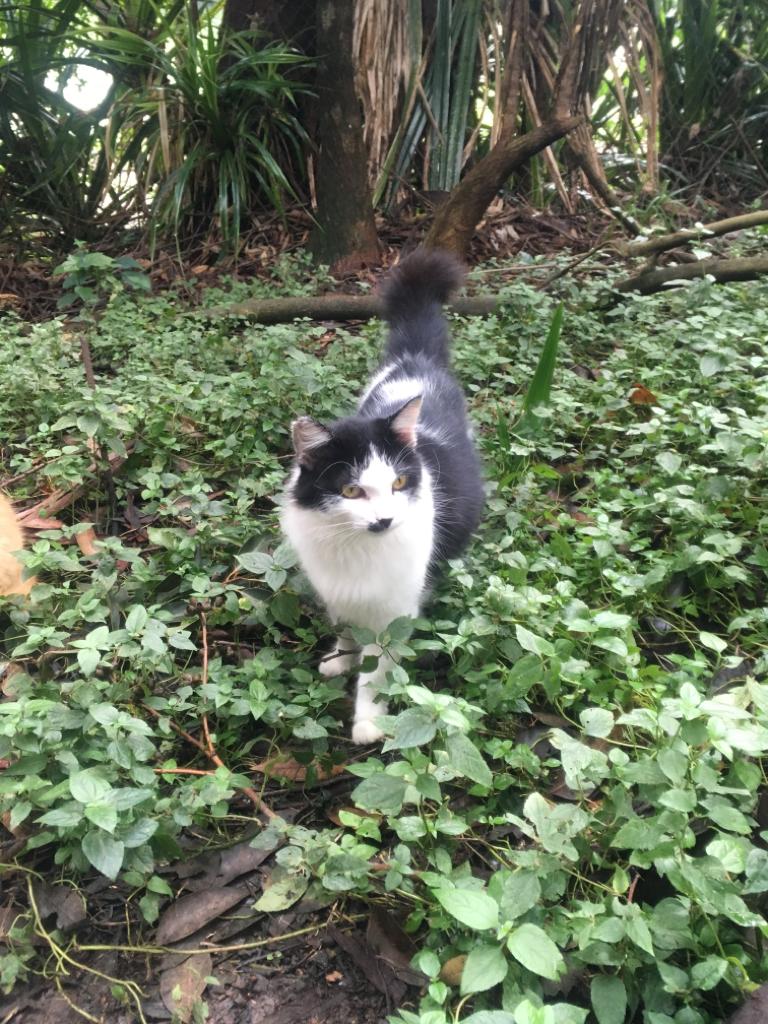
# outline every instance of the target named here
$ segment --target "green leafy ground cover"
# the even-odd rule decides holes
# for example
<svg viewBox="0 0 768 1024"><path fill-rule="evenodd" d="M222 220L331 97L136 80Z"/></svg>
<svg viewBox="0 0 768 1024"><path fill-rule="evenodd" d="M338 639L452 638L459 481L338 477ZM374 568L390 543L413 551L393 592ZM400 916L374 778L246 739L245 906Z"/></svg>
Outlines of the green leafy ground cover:
<svg viewBox="0 0 768 1024"><path fill-rule="evenodd" d="M322 680L315 668L330 633L276 528L275 500L288 465L289 421L300 413L330 417L348 410L381 345L380 324L332 332L311 323L268 327L206 321L171 295L115 298L90 334L97 388L85 384L76 337L63 320L29 326L7 317L0 325L0 364L7 368L0 403L3 473L20 499L90 479L91 489L63 514L65 529L38 532L27 562L41 580L30 607L4 602L0 624L5 656L20 667L0 705L0 809L30 834L18 865L77 880L96 868L139 900L147 934L174 894L157 869L179 855L179 837L190 826L205 827L225 842L243 829L243 805L231 807L239 787L267 785L249 764L290 755L308 768L305 783L268 783L267 802L310 798L316 771L344 764L355 779L348 802L369 814L272 822L255 842L284 841L262 909L280 910L307 892L326 900L377 900L401 914L419 950L414 963L430 979L420 1005L392 1018L408 1024L581 1024L716 1024L766 975L764 903L768 884L762 757L768 748L766 480L768 288L763 284L715 288L705 282L671 295L629 299L602 314L590 310L595 289L566 284L563 334L551 402L537 432L514 430L556 301L520 284L509 288L507 309L499 316L454 322L455 362L479 428L490 490L487 517L467 558L450 565L422 621L396 623L380 640L402 658L390 684L392 713L383 750L361 758L349 742L345 680ZM92 468L94 443L126 460L115 474L118 520L94 555L83 555L70 539L95 521L103 535L109 512L106 488ZM30 919L20 916L0 963L5 991L39 968ZM283 264L274 282L207 293L208 305L233 295L312 291L300 265ZM206 717L223 767L203 776L156 770L211 766L175 729L198 734ZM445 963L465 954L463 973L440 974Z"/></svg>

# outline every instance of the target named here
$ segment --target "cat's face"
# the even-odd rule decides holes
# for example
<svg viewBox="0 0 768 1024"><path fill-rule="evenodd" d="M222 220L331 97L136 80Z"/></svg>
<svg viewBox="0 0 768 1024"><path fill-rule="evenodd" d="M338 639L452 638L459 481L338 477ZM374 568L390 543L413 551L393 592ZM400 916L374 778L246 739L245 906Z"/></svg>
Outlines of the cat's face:
<svg viewBox="0 0 768 1024"><path fill-rule="evenodd" d="M406 521L413 503L418 500L422 476L421 464L415 449L417 423L421 399L412 400L394 416L386 419L348 418L326 426L306 416L293 423L293 436L299 470L292 484L292 498L303 508L315 510L338 528L380 534L395 530Z"/></svg>

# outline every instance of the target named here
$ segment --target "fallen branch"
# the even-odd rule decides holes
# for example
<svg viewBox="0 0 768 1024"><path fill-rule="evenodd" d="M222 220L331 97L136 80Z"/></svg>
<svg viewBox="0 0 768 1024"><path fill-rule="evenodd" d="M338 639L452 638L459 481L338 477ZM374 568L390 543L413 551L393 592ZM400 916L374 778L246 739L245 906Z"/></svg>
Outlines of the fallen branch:
<svg viewBox="0 0 768 1024"><path fill-rule="evenodd" d="M22 526L26 521L38 518L44 509L48 516L67 507L82 496L92 485L92 481L87 479L73 487L54 491L45 498L34 505L18 513L17 517ZM126 456L114 454L110 455L108 460L110 473L119 468L125 461L133 446L131 443L126 446L127 452ZM88 469L88 473L95 473L105 471L98 464L92 463Z"/></svg>
<svg viewBox="0 0 768 1024"><path fill-rule="evenodd" d="M231 316L244 318L254 322L269 324L289 322L296 319L306 318L319 321L365 320L382 316L383 308L380 297L372 295L356 295L330 294L318 296L305 296L258 300L248 300L243 302L213 307L200 311L204 316L215 317ZM456 299L447 309L461 315L486 315L499 309L500 301L497 297L485 295Z"/></svg>
<svg viewBox="0 0 768 1024"><path fill-rule="evenodd" d="M707 259L688 264L647 270L618 282L613 285L613 290L623 293L630 292L639 292L643 294L650 294L663 288L665 284L675 281L687 281L711 275L718 283L751 280L768 273L768 256L732 259Z"/></svg>
<svg viewBox="0 0 768 1024"><path fill-rule="evenodd" d="M768 223L768 209L749 213L668 234L662 235L642 241L631 241L618 246L620 253L626 257L642 256L662 252L698 240L702 240L762 225Z"/></svg>

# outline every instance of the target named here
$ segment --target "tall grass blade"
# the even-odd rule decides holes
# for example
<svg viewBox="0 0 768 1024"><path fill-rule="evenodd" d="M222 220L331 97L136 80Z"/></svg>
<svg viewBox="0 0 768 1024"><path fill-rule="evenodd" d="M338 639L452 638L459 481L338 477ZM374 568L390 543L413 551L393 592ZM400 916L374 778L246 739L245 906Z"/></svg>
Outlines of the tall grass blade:
<svg viewBox="0 0 768 1024"><path fill-rule="evenodd" d="M555 310L545 342L532 379L522 403L523 414L516 430L518 434L528 432L539 424L539 419L536 414L536 409L549 404L564 315L564 310L562 302Z"/></svg>

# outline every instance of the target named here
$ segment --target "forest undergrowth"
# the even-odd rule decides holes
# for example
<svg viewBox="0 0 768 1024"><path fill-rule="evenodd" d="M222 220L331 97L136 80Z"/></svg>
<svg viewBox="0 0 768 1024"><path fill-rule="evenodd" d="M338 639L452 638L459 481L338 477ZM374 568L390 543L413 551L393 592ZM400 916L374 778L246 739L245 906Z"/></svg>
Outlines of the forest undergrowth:
<svg viewBox="0 0 768 1024"><path fill-rule="evenodd" d="M277 528L276 504L289 462L289 422L299 414L330 418L349 410L383 343L382 325L253 325L186 309L180 292L135 296L119 289L93 324L61 317L30 325L8 314L0 322L0 364L8 369L0 396L1 484L23 508L61 491L72 498L55 514L36 509L26 565L40 579L29 604L5 598L0 606L0 638L6 672L0 709L0 794L9 887L0 978L5 992L33 980L55 948L83 961L76 930L43 925L32 897L35 879L77 888L96 872L115 882L137 949L163 951L161 927L183 886L168 869L194 843L214 850L246 838L265 854L254 920L310 901L315 914L372 905L389 914L413 952L407 1003L391 1020L408 1024L717 1024L768 976L764 950L768 824L762 759L768 748L768 507L768 284L694 286L600 306L603 286L565 279L556 297L519 283L505 286L503 311L487 318L452 319L456 364L478 430L488 481L487 515L466 558L449 564L421 620L396 622L378 640L401 659L389 682L390 708L383 749L358 750L349 741L348 681L318 676L331 633ZM536 429L518 430L522 404L558 300L566 312L550 404L537 409ZM208 291L203 308L234 298L313 292L315 285L301 262L284 260L271 280ZM94 379L85 377L79 334L88 336ZM492 288L495 267L486 264L474 276Z"/></svg>

